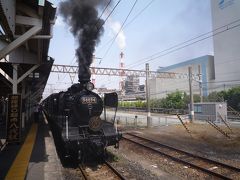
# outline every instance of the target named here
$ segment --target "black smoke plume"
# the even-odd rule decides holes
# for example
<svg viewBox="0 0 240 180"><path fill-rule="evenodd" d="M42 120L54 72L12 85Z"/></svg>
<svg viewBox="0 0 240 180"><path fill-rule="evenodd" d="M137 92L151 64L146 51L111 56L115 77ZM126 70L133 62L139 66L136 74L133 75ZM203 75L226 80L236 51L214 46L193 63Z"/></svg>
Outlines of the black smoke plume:
<svg viewBox="0 0 240 180"><path fill-rule="evenodd" d="M104 21L98 18L98 8L104 7L110 0L68 0L60 3L60 13L63 17L65 22L71 27L70 29L75 38L78 42L79 46L76 50L76 54L78 58L79 66L79 70L78 74L79 82L83 82L82 83L90 81L91 74L89 68L92 62L93 55L96 45L99 41L99 39L104 30L103 25Z"/></svg>

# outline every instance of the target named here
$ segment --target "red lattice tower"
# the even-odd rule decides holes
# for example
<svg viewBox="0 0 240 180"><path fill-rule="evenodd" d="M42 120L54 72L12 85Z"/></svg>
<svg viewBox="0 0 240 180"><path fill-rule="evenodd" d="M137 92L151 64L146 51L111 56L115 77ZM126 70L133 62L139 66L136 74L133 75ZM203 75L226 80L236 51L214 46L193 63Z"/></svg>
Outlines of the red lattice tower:
<svg viewBox="0 0 240 180"><path fill-rule="evenodd" d="M122 93L124 92L124 78L125 74L124 69L124 54L122 51L120 54L120 77L119 88Z"/></svg>

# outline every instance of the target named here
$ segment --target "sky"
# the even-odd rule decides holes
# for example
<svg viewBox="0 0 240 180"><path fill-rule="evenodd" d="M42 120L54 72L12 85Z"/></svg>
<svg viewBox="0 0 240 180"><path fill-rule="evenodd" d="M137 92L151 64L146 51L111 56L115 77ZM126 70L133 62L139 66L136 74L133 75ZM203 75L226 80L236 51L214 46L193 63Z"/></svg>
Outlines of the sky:
<svg viewBox="0 0 240 180"><path fill-rule="evenodd" d="M164 67L205 55L213 55L213 45L211 37L199 42L181 49L170 52L165 50L202 34L212 31L212 25L210 0L203 0L199 1L193 0L138 0L135 6L127 20L123 29L119 34L118 37L110 47L111 41L117 33L136 0L121 0L121 1L110 17L106 22L104 26L104 33L100 39L95 51L95 56L102 59L97 59L95 63L95 67L106 67L119 68L120 56L121 50L124 54L124 60L125 68L130 69L136 69L143 70L147 59L151 70L155 71L160 67ZM78 45L71 33L68 26L63 21L58 12L57 19L53 31L53 37L50 42L49 56L53 57L55 60L54 64L77 65L75 54L75 50ZM44 94L45 96L51 93L66 89L71 85L71 81L69 75L57 73L51 73ZM105 87L115 89L119 89L119 77L100 76L96 76L96 88ZM113 1L111 6L103 16L104 20L118 0ZM59 0L52 0L52 3L58 7ZM77 74L74 82L78 82ZM139 13L145 8L145 9L140 15ZM99 14L103 11L99 9ZM150 56L154 60L149 60Z"/></svg>

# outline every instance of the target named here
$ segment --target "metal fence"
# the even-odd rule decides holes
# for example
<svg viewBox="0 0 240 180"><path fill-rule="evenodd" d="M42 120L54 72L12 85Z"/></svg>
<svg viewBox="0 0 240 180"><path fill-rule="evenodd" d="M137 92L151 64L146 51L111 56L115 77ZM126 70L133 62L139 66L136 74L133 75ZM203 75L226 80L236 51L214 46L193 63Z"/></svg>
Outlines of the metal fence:
<svg viewBox="0 0 240 180"><path fill-rule="evenodd" d="M176 109L170 108L172 109L162 108L152 108L150 109L152 113L170 114L188 114L188 111L190 110L184 109ZM147 108L137 107L118 107L118 110L124 111L129 112L127 111L143 112L147 112Z"/></svg>
<svg viewBox="0 0 240 180"><path fill-rule="evenodd" d="M125 114L127 115L117 115L116 118L117 124L121 126L130 127L146 127L147 125L147 117L143 115ZM167 126L171 124L179 124L181 123L177 116L152 116L152 125L153 127L162 126ZM111 114L108 114L107 116L107 120L110 121L115 117ZM188 121L188 117L184 115L183 119L184 121Z"/></svg>
<svg viewBox="0 0 240 180"><path fill-rule="evenodd" d="M116 121L119 126L126 127L138 128L147 127L147 117L146 115L138 114L138 111L134 114L119 112L116 117ZM173 115L159 114L160 115L155 115L151 116L152 118L152 127L166 126L171 125L181 124L181 122L178 118L177 115ZM224 124L223 120L231 125L240 125L240 123L235 121L230 120L225 117L223 119L219 118L216 119L216 116L210 115L205 115L200 118L202 119L196 119L193 121L199 123L204 124L209 122L206 121L210 121L215 123L216 124L221 125L225 125ZM187 113L186 115L182 115L180 116L183 122L183 123L188 122L190 121L189 116ZM109 111L106 117L108 121L113 121L114 115L110 112Z"/></svg>

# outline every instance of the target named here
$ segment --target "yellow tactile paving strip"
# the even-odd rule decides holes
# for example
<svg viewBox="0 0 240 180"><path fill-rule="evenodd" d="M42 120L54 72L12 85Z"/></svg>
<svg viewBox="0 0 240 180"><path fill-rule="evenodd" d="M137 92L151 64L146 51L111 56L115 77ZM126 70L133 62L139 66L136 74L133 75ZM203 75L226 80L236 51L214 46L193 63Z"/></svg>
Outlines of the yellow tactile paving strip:
<svg viewBox="0 0 240 180"><path fill-rule="evenodd" d="M31 155L35 140L37 132L38 126L36 123L34 123L31 128L28 135L27 136L25 141L15 159L10 169L9 170L7 175L5 179L8 180L24 180L28 166Z"/></svg>

